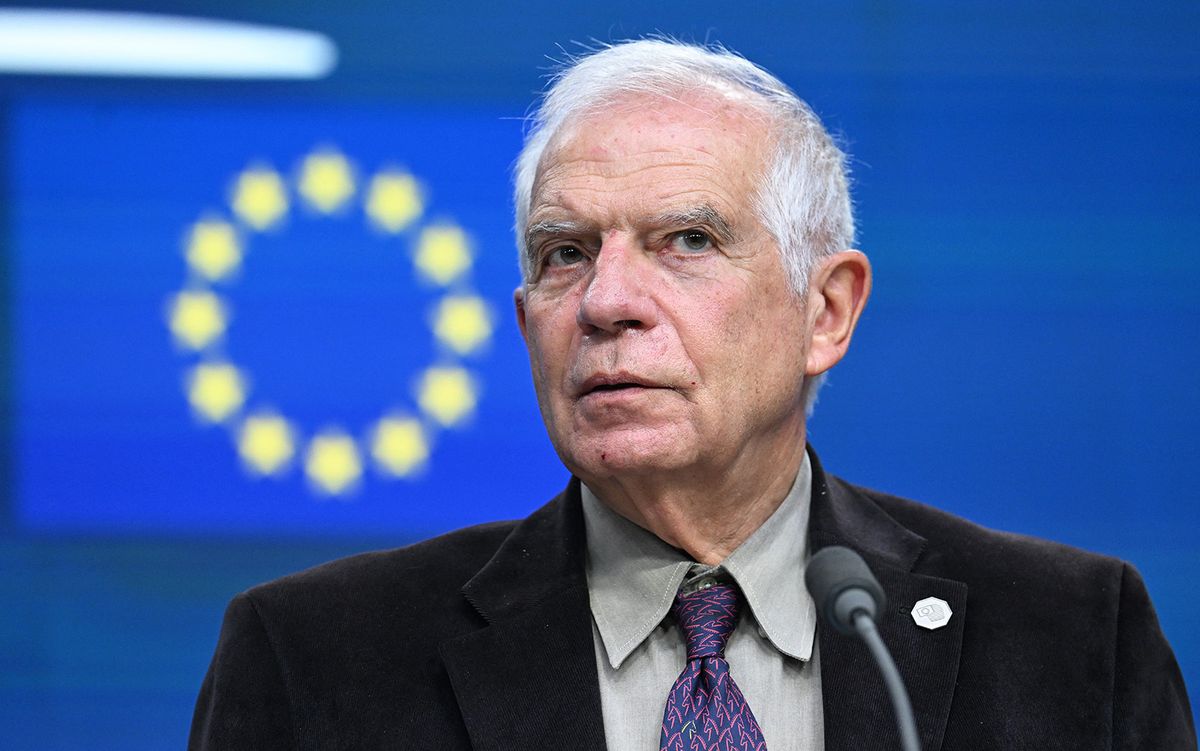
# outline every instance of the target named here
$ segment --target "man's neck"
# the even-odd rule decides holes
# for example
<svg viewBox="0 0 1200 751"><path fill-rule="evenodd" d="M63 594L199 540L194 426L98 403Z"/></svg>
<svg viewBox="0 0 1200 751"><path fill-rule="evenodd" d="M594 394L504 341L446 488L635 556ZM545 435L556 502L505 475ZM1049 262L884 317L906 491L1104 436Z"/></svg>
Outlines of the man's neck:
<svg viewBox="0 0 1200 751"><path fill-rule="evenodd" d="M763 456L747 452L734 461L730 468L716 476L706 472L678 473L671 477L634 477L584 478L590 489L611 509L692 557L695 561L712 565L719 564L766 521L785 499L804 458L805 442L802 432L800 439L777 452Z"/></svg>

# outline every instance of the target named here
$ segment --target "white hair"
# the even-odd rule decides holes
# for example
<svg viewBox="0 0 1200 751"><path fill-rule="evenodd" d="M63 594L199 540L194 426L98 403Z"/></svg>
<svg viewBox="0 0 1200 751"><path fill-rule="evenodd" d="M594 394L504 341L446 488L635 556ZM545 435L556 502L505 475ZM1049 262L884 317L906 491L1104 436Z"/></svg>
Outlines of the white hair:
<svg viewBox="0 0 1200 751"><path fill-rule="evenodd" d="M574 60L554 76L531 120L514 172L515 235L523 281L531 279L531 260L525 237L534 183L547 145L568 121L585 116L617 100L635 96L678 98L683 94L701 91L724 97L765 116L765 125L771 132L773 150L753 201L757 215L780 249L782 261L793 290L800 295L806 290L809 275L817 259L854 245L854 221L849 193L847 160L810 107L776 77L744 58L720 47L701 46L659 38L618 43ZM823 376L809 385L808 398L810 411Z"/></svg>

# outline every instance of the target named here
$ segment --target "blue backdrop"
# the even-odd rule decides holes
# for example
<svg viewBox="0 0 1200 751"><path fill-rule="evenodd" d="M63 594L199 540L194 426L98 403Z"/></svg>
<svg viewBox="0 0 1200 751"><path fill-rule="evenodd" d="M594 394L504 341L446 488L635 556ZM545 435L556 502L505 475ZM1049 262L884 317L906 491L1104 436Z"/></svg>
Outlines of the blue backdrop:
<svg viewBox="0 0 1200 751"><path fill-rule="evenodd" d="M1200 150L1200 10L1192 3L1158 4L1153 10L1103 3L784 4L753 13L712 3L614 3L607 6L358 3L348 6L174 2L175 11L303 27L329 33L342 51L336 72L323 82L243 83L0 77L1 448L0 474L0 748L180 748L227 599L251 584L352 551L397 545L476 521L523 516L558 490L566 478L542 431L510 306L516 274L507 181L526 109L549 63L575 40L616 39L657 31L723 42L776 72L810 102L852 153L861 245L876 266L875 291L848 359L833 372L809 431L827 467L850 480L918 498L991 526L1043 536L1130 559L1144 574L1198 705L1200 611L1190 586L1200 568L1200 440L1200 296Z"/></svg>

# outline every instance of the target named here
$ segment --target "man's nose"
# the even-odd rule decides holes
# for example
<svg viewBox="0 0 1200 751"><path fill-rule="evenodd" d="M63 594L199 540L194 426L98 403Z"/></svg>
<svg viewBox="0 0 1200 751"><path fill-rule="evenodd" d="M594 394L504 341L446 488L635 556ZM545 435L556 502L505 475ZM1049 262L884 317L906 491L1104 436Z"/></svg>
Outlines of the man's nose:
<svg viewBox="0 0 1200 751"><path fill-rule="evenodd" d="M577 312L577 321L586 334L601 332L615 333L627 329L644 329L652 327L657 323L657 307L651 291L654 277L653 265L639 244L632 237L610 236L605 238L591 270L591 276Z"/></svg>

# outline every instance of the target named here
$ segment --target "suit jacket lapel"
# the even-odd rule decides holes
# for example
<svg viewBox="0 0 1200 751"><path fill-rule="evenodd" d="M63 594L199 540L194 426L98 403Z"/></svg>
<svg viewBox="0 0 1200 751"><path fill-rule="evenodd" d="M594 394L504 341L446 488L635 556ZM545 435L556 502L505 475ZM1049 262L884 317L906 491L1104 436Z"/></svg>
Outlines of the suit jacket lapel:
<svg viewBox="0 0 1200 751"><path fill-rule="evenodd" d="M925 540L896 522L865 495L824 473L815 455L810 452L813 465L813 496L810 514L810 551L830 545L843 545L860 552L881 583L887 598L887 606L878 619L881 636L889 648L908 689L923 749L930 751L940 750L956 681L966 610L966 585L956 581L923 575L913 571L925 546ZM865 646L856 639L818 627L826 751L836 751L897 745L898 736L891 704L879 674ZM916 601L932 596L947 601L953 613L947 626L932 631L916 626L909 613Z"/></svg>
<svg viewBox="0 0 1200 751"><path fill-rule="evenodd" d="M603 749L605 744L584 562L586 544L577 481L572 481L566 492L520 524L483 569L463 588L463 593L489 624L483 629L442 643L441 652L474 748L479 749L562 748Z"/></svg>

